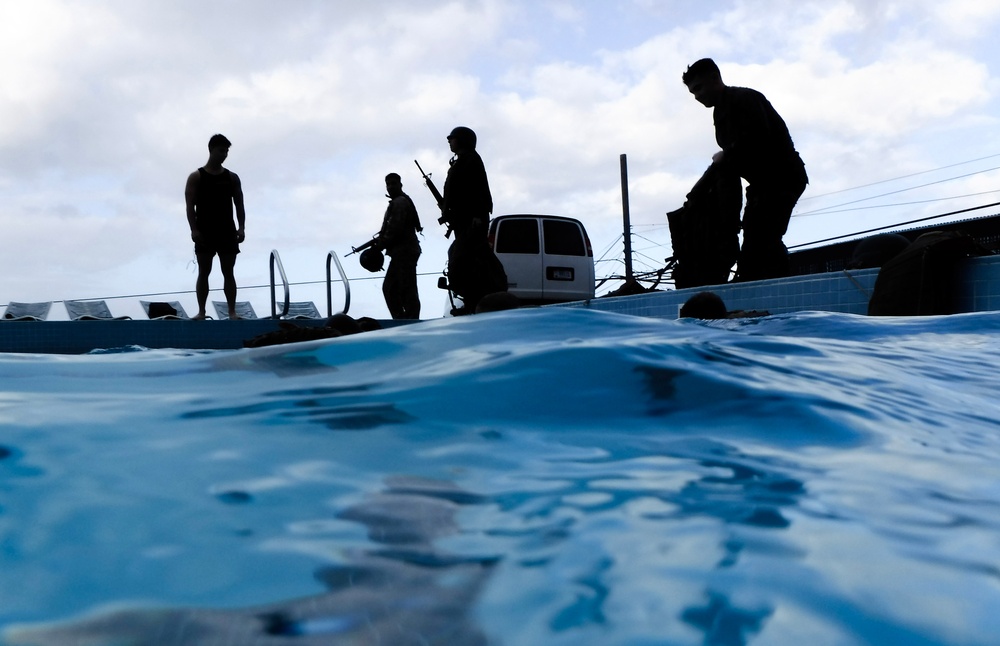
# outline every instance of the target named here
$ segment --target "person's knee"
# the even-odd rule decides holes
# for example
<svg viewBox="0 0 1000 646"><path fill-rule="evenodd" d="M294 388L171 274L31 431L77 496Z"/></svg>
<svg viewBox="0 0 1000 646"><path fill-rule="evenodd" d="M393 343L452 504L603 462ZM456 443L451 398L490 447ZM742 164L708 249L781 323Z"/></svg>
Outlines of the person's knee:
<svg viewBox="0 0 1000 646"><path fill-rule="evenodd" d="M198 275L207 277L211 272L213 268L214 260L213 256L207 255L199 255L197 258Z"/></svg>

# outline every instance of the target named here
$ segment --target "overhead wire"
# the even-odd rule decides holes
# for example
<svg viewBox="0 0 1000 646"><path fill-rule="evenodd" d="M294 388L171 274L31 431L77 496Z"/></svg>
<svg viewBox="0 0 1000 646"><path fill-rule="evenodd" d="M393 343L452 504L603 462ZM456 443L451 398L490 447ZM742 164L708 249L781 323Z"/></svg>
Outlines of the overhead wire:
<svg viewBox="0 0 1000 646"><path fill-rule="evenodd" d="M108 296L98 296L82 298L75 298L52 301L56 303L77 300L89 301L94 300L142 299L158 296L185 295L196 294L195 289L185 290L165 291ZM289 287L326 284L326 279L318 280L288 282ZM378 275L371 276L349 277L349 281L358 282L383 279L385 277ZM270 288L271 284L257 284L238 287L242 291ZM420 272L416 276L431 276L441 274L436 270L435 272ZM332 283L343 283L341 278L330 279ZM210 289L210 292L222 292L223 288Z"/></svg>
<svg viewBox="0 0 1000 646"><path fill-rule="evenodd" d="M980 174L996 170L1000 170L1000 166L953 177L943 179L932 182L866 197L839 204L810 211L796 213L792 217L802 217L811 215L822 214L832 209L859 203L906 192L969 177Z"/></svg>
<svg viewBox="0 0 1000 646"><path fill-rule="evenodd" d="M997 153L978 158L951 164L932 169L921 171L900 176L877 181L862 185L837 190L817 195L812 195L801 198L801 201L811 200L860 189L867 188L878 185L931 173L985 160L1000 157L1000 153Z"/></svg>
<svg viewBox="0 0 1000 646"><path fill-rule="evenodd" d="M788 249L796 248L838 240L899 227L917 223L923 222L991 207L1000 206L1000 202L989 204L957 210L951 212L912 220L894 224L828 238L821 240L790 246Z"/></svg>
<svg viewBox="0 0 1000 646"><path fill-rule="evenodd" d="M938 202L951 201L968 197L974 197L993 194L1000 193L1000 189L985 191L960 195L907 202L902 202L894 203L836 210L830 210L822 212L799 214L800 216L811 215L822 215L851 212L869 209L888 208L892 208L900 206L910 206Z"/></svg>

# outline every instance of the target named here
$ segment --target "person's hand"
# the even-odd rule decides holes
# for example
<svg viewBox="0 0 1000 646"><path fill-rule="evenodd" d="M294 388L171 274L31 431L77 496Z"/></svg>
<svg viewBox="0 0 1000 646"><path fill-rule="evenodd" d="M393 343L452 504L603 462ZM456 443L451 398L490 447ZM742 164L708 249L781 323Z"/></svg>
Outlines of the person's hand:
<svg viewBox="0 0 1000 646"><path fill-rule="evenodd" d="M197 243L201 243L201 232L197 229L191 229L191 238L193 242Z"/></svg>
<svg viewBox="0 0 1000 646"><path fill-rule="evenodd" d="M236 239L238 243L240 243L244 242L245 238L245 232L243 228L239 228L236 234Z"/></svg>
<svg viewBox="0 0 1000 646"><path fill-rule="evenodd" d="M721 163L724 157L724 151L720 151L716 153L715 153L712 158L713 163Z"/></svg>

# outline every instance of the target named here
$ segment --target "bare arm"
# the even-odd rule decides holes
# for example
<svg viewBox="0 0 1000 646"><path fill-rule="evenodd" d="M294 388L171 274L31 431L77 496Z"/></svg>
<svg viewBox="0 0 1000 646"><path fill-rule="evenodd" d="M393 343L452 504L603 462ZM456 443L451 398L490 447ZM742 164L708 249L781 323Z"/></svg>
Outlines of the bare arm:
<svg viewBox="0 0 1000 646"><path fill-rule="evenodd" d="M233 185L233 198L235 209L238 228L237 233L237 241L242 243L245 239L245 214L244 197L241 182L238 176L234 173L230 172Z"/></svg>
<svg viewBox="0 0 1000 646"><path fill-rule="evenodd" d="M191 233L191 237L193 241L197 242L200 237L200 233L197 228L195 207L199 177L198 170L189 175L186 184L185 191L186 213Z"/></svg>

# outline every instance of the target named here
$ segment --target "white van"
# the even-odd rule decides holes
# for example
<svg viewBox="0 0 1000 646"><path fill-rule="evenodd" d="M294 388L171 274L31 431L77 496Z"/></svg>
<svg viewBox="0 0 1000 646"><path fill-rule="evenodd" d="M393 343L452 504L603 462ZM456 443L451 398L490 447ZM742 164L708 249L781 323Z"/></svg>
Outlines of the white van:
<svg viewBox="0 0 1000 646"><path fill-rule="evenodd" d="M593 298L595 294L595 269L592 246L585 228L578 220L566 217L549 215L515 214L495 217L491 221L489 229L489 241L494 252L503 264L508 280L508 291L525 303L536 304L582 300Z"/></svg>

